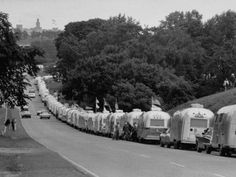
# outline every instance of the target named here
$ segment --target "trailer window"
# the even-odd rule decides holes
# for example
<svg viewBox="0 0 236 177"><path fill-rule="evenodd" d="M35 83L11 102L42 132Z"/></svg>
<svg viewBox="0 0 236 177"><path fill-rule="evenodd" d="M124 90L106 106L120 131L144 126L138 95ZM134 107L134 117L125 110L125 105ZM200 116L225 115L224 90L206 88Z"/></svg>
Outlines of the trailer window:
<svg viewBox="0 0 236 177"><path fill-rule="evenodd" d="M107 123L107 119L102 119L101 122L102 120L105 125Z"/></svg>
<svg viewBox="0 0 236 177"><path fill-rule="evenodd" d="M203 128L207 128L207 120L205 119L191 119L190 126L193 127Z"/></svg>
<svg viewBox="0 0 236 177"><path fill-rule="evenodd" d="M151 119L150 121L150 125L153 126L164 126L164 119Z"/></svg>

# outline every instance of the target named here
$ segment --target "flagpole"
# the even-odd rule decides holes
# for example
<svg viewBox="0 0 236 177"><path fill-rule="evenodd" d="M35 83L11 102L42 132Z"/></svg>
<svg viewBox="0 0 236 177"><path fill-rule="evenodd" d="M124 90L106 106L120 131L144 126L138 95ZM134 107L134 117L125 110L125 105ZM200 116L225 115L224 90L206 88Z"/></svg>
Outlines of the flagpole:
<svg viewBox="0 0 236 177"><path fill-rule="evenodd" d="M95 101L95 111L96 113L99 108L99 104L98 106L99 102L97 98L97 97L94 98L96 98Z"/></svg>
<svg viewBox="0 0 236 177"><path fill-rule="evenodd" d="M107 102L105 98L102 99L104 99L103 110L106 109L107 110L106 106L108 106L109 112L111 112L111 108L109 103Z"/></svg>
<svg viewBox="0 0 236 177"><path fill-rule="evenodd" d="M95 114L97 111L97 97L95 97Z"/></svg>
<svg viewBox="0 0 236 177"><path fill-rule="evenodd" d="M116 97L115 107L115 111L119 109L117 98Z"/></svg>

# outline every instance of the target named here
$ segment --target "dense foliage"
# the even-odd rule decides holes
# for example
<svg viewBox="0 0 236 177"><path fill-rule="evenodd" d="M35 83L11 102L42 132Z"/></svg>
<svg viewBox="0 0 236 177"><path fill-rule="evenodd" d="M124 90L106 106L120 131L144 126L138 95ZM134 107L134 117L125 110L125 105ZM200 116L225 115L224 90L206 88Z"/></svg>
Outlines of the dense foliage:
<svg viewBox="0 0 236 177"><path fill-rule="evenodd" d="M24 48L16 44L16 38L13 32L11 25L8 21L7 14L0 12L0 70L0 103L7 102L10 106L19 105L23 105L27 102L24 99L28 97L24 94L24 90L28 83L25 77L24 73L27 73L31 75L36 75L37 69L34 58L37 55L42 55L42 52L36 48L28 47Z"/></svg>
<svg viewBox="0 0 236 177"><path fill-rule="evenodd" d="M38 64L42 64L47 65L56 63L57 59L57 56L56 58L57 53L54 41L53 39L37 39L39 40L34 40L31 42L31 46L39 48L44 51L44 56L42 57L39 56L35 58L36 63Z"/></svg>
<svg viewBox="0 0 236 177"><path fill-rule="evenodd" d="M151 97L159 97L163 102L164 109L168 109L179 104L195 98L211 94L221 90L223 82L226 78L230 78L231 73L235 72L236 65L235 54L235 41L236 13L231 11L216 16L204 23L202 21L202 15L194 10L186 13L180 12L174 12L168 15L165 20L161 22L160 26L149 28L143 28L132 18L120 15L107 20L95 19L85 21L69 23L56 40L56 45L59 59L55 73L59 74L63 84L63 92L68 98L72 98L82 104L94 103L96 97L100 100L101 108L105 97L113 109L117 99L119 106L126 111L130 111L132 108L137 107L143 110L149 110L151 105Z"/></svg>
<svg viewBox="0 0 236 177"><path fill-rule="evenodd" d="M14 33L18 40L17 39L17 44L25 46L29 46L30 45L37 48L42 49L40 50L44 51L44 55L43 57L39 56L36 56L35 60L37 64L42 64L47 66L54 65L57 61L57 51L55 45L55 40L58 36L61 31L59 30L44 30L41 32L37 32L33 31L29 34L24 30L22 31L18 29L14 29Z"/></svg>

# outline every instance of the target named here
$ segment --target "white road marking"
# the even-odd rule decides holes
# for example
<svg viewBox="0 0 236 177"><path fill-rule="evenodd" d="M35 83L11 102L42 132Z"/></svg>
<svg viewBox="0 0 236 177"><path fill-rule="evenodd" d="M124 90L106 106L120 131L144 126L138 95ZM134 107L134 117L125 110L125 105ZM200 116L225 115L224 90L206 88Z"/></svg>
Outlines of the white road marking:
<svg viewBox="0 0 236 177"><path fill-rule="evenodd" d="M174 162L170 162L170 164L180 167L185 168L185 166L181 164Z"/></svg>
<svg viewBox="0 0 236 177"><path fill-rule="evenodd" d="M145 158L150 158L150 156L143 154L138 155Z"/></svg>
<svg viewBox="0 0 236 177"><path fill-rule="evenodd" d="M227 177L222 175L216 173L215 173L212 175L219 177Z"/></svg>
<svg viewBox="0 0 236 177"><path fill-rule="evenodd" d="M98 175L91 171L81 165L80 165L67 157L61 154L60 154L63 158L71 163L77 167L78 169L86 174L88 174L92 176L93 177L100 177Z"/></svg>

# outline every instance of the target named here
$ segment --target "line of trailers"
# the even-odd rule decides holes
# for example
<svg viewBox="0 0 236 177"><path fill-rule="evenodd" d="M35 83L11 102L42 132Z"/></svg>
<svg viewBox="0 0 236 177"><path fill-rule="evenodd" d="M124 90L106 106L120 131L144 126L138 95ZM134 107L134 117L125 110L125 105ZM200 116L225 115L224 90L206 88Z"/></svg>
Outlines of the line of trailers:
<svg viewBox="0 0 236 177"><path fill-rule="evenodd" d="M64 122L82 131L101 135L111 137L115 129L115 125L119 122L119 133L120 135L124 134L123 129L126 122L127 122L131 125L137 124L137 132L136 137L139 142L146 140L151 140L160 143L160 146L173 147L176 149L186 147L191 147L196 148L198 152L200 152L205 149L208 154L214 151L219 151L221 155L230 155L236 152L236 105L228 106L222 108L215 114L210 110L205 108L201 105L197 104L192 104L191 107L175 112L172 116L158 108L152 110L147 112L143 112L139 109L134 109L132 112L126 113L121 110L117 110L115 113L105 112L94 113L93 111L88 111L81 109L71 108L57 101L55 97L51 95L46 87L43 77L37 77L36 82L38 86L39 94L42 100L55 117Z"/></svg>

